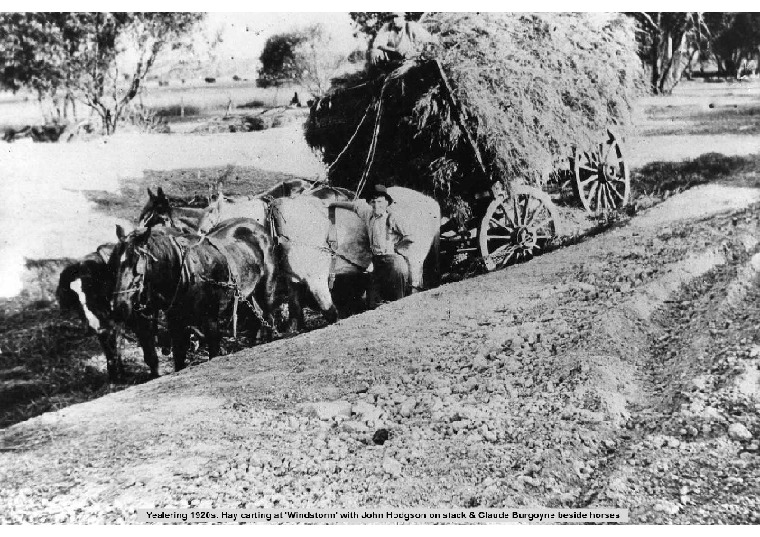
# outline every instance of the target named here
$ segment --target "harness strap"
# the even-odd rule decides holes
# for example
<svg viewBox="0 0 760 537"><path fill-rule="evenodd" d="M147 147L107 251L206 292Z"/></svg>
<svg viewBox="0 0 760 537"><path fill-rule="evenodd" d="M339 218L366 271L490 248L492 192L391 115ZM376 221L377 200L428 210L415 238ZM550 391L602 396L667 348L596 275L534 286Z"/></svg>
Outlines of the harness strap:
<svg viewBox="0 0 760 537"><path fill-rule="evenodd" d="M328 212L330 223L328 234L327 242L329 247L333 250L337 250L338 246L337 232L336 221L336 206L328 206Z"/></svg>

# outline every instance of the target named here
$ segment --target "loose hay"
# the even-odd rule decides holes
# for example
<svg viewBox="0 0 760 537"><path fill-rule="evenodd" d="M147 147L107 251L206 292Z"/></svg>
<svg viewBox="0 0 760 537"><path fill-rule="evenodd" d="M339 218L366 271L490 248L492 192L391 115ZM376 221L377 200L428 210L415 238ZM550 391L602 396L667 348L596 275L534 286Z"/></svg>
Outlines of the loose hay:
<svg viewBox="0 0 760 537"><path fill-rule="evenodd" d="M625 16L592 14L440 14L433 15L428 23L440 41L425 52L420 62L409 61L385 75L372 68L344 80L313 106L306 127L307 142L321 153L329 167L329 180L336 185L353 189L363 182L403 185L432 195L442 203L445 214L464 223L473 212L476 196L499 180L507 190L514 180L540 185L556 166L566 163L572 147L591 147L605 139L607 128L613 128L620 138L631 124L632 103L643 87L641 65L637 56L633 25ZM444 84L434 61L438 61L451 85ZM478 155L467 138L474 139Z"/></svg>

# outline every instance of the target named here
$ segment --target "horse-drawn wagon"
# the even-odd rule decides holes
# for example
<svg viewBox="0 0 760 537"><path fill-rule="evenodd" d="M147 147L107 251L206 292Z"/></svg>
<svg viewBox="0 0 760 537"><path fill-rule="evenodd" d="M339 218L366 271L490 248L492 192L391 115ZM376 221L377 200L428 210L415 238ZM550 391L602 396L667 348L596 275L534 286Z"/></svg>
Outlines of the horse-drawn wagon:
<svg viewBox="0 0 760 537"><path fill-rule="evenodd" d="M487 138L473 134L471 125L484 121L463 106L439 59L407 62L367 80L350 79L313 104L306 130L307 141L324 153L330 183L356 191L359 196L367 184L380 183L406 186L434 197L441 205L444 217L441 232L441 259L448 269L465 262L470 267L473 260L490 270L528 259L546 250L560 232L560 214L552 198L571 190L588 212L597 212L619 208L627 204L630 194L630 181L620 142L609 129L603 141L591 149L580 149L580 145L568 144L565 158L555 161L556 168L535 179L503 176L498 160L522 158L519 153L497 154ZM500 103L507 109L511 103Z"/></svg>

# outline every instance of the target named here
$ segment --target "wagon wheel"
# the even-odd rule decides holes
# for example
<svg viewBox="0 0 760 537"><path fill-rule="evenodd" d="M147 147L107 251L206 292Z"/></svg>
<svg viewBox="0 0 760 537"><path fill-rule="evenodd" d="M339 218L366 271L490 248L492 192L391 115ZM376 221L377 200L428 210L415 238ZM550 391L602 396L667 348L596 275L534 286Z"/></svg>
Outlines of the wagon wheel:
<svg viewBox="0 0 760 537"><path fill-rule="evenodd" d="M595 150L574 153L573 165L576 188L584 208L589 212L593 213L623 207L628 203L630 195L630 180L628 168L624 162L621 145L613 134L608 130L608 139L605 143L601 143Z"/></svg>
<svg viewBox="0 0 760 537"><path fill-rule="evenodd" d="M485 261L487 270L491 270L529 259L543 252L557 233L559 226L559 216L556 208L547 194L539 189L522 185L516 185L511 197L499 196L490 203L481 222L479 230L479 243L481 255Z"/></svg>

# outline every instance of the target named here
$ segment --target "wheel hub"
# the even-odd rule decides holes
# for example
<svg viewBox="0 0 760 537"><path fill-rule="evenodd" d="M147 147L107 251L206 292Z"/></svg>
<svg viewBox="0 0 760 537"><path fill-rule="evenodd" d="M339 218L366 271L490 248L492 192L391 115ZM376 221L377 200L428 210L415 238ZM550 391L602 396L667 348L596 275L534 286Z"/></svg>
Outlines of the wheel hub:
<svg viewBox="0 0 760 537"><path fill-rule="evenodd" d="M535 247L537 243L537 239L536 235L532 229L522 226L517 229L516 236L516 243L523 249L527 251L532 251Z"/></svg>
<svg viewBox="0 0 760 537"><path fill-rule="evenodd" d="M604 164L600 164L598 167L598 182L602 184L606 184L610 175L612 168L607 166Z"/></svg>

